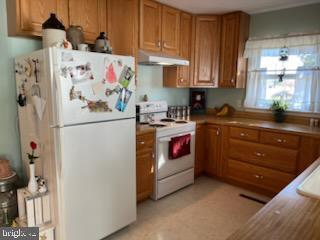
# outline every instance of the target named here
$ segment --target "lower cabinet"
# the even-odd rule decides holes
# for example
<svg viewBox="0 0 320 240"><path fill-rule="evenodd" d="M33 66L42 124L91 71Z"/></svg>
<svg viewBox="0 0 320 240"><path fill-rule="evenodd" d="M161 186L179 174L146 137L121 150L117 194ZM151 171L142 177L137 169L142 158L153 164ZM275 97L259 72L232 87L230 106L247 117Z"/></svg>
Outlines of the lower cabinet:
<svg viewBox="0 0 320 240"><path fill-rule="evenodd" d="M204 124L197 124L196 130L196 134L195 153L195 177L197 177L201 175L204 171L204 164L206 155L205 142L205 137L206 125Z"/></svg>
<svg viewBox="0 0 320 240"><path fill-rule="evenodd" d="M221 126L215 125L210 125L207 125L205 142L206 151L205 164L205 173L209 175L218 175L218 163L220 162L221 152Z"/></svg>
<svg viewBox="0 0 320 240"><path fill-rule="evenodd" d="M148 133L142 134L137 135L136 142L136 180L137 202L139 202L149 198L153 192L154 182L154 137L155 139L154 133Z"/></svg>

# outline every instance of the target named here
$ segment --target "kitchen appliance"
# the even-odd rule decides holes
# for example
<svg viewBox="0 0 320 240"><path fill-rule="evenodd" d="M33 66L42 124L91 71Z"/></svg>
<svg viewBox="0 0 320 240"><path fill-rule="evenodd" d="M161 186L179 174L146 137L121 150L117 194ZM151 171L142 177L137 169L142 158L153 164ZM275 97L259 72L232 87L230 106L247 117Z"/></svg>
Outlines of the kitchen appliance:
<svg viewBox="0 0 320 240"><path fill-rule="evenodd" d="M40 157L36 162L36 175L46 177L51 198L50 202L52 206L52 222L56 229L56 240L96 240L101 239L126 226L136 220L136 188L135 129L136 125L135 116L135 101L134 58L96 53L48 48L15 59L17 93L26 97L26 105L19 107L19 123L23 160L26 169L28 165L27 154L30 140L39 144L39 151L35 153ZM39 62L36 66L33 61Z"/></svg>
<svg viewBox="0 0 320 240"><path fill-rule="evenodd" d="M137 120L141 123L145 123L156 128L156 133L155 176L155 185L152 199L157 200L182 188L194 183L194 171L195 149L195 134L196 128L194 122L183 120L167 118L167 114L168 106L166 102L158 102L142 102L137 104ZM190 154L181 157L173 160L169 156L169 150L170 142L177 137L186 136L191 135L190 148Z"/></svg>
<svg viewBox="0 0 320 240"><path fill-rule="evenodd" d="M190 100L191 110L191 114L205 114L206 112L206 97L207 93L206 90L198 89L190 89Z"/></svg>
<svg viewBox="0 0 320 240"><path fill-rule="evenodd" d="M159 65L168 66L172 65L189 66L189 61L178 56L173 56L167 55L163 53L150 52L143 50L139 50L138 55L138 61L140 65Z"/></svg>

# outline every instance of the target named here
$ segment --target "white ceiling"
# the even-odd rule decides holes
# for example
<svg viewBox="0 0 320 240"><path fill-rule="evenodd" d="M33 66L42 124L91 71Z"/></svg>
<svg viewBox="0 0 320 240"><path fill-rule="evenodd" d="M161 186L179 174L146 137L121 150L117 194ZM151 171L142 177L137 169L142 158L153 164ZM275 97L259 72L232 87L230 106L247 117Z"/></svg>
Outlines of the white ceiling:
<svg viewBox="0 0 320 240"><path fill-rule="evenodd" d="M197 14L212 13L214 14L223 13L240 10L251 14L264 12L282 9L294 7L316 3L320 3L320 0L157 0L163 3L180 9L192 13Z"/></svg>

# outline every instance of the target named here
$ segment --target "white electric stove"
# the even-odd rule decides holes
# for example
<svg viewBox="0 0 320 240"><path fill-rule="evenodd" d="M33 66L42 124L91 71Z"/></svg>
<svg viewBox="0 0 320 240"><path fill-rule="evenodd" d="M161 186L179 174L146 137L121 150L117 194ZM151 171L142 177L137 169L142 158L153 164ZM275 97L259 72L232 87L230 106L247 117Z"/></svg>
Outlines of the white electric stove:
<svg viewBox="0 0 320 240"><path fill-rule="evenodd" d="M155 159L155 183L154 192L152 197L155 201L182 188L194 183L194 170L195 148L195 136L196 126L194 122L188 120L188 118L184 119L175 119L167 118L168 104L163 101L158 102L143 102L137 104L137 119L140 124L148 124L148 125L156 128L156 137L155 146L156 150ZM169 143L172 138L191 134L190 154L177 159L171 160L169 158Z"/></svg>

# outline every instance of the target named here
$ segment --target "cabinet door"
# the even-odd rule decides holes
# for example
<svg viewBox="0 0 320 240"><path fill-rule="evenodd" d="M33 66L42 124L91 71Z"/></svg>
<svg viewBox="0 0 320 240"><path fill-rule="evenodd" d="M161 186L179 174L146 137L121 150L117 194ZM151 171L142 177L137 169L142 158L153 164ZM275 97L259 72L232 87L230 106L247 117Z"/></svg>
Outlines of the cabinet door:
<svg viewBox="0 0 320 240"><path fill-rule="evenodd" d="M192 16L186 13L182 13L181 15L180 28L180 56L185 59L191 61L191 50L192 30ZM180 87L189 87L190 85L190 66L180 66L178 72L179 74L177 84Z"/></svg>
<svg viewBox="0 0 320 240"><path fill-rule="evenodd" d="M205 125L197 125L196 132L196 136L195 155L195 175L196 177L202 174L204 170L205 156Z"/></svg>
<svg viewBox="0 0 320 240"><path fill-rule="evenodd" d="M195 41L195 61L194 74L193 85L197 87L218 87L218 72L220 37L220 18L217 16L202 16L196 18Z"/></svg>
<svg viewBox="0 0 320 240"><path fill-rule="evenodd" d="M153 157L153 152L149 152L141 155L137 155L136 176L136 181L137 201L141 201L148 198L151 195L153 191L154 174Z"/></svg>
<svg viewBox="0 0 320 240"><path fill-rule="evenodd" d="M220 87L236 87L236 79L237 63L238 53L239 31L239 26L240 18L238 14L227 14L222 17L222 33L221 42L220 75L220 84L219 82Z"/></svg>
<svg viewBox="0 0 320 240"><path fill-rule="evenodd" d="M68 27L68 0L45 0L47 1L39 0L7 0L8 16L8 27L9 35L39 36L43 35L42 34L42 23L46 21L50 17L50 13L57 13L57 18L61 20L66 27Z"/></svg>
<svg viewBox="0 0 320 240"><path fill-rule="evenodd" d="M113 53L119 55L123 55L136 56L136 52L138 47L138 0L108 0L107 8L108 10L108 34L112 48L113 48Z"/></svg>
<svg viewBox="0 0 320 240"><path fill-rule="evenodd" d="M220 162L221 150L221 130L220 126L213 125L209 125L207 128L207 139L206 148L207 156L205 160L205 171L210 175L217 175L218 173L218 163Z"/></svg>
<svg viewBox="0 0 320 240"><path fill-rule="evenodd" d="M140 27L139 46L141 49L153 51L161 51L161 6L159 3L149 0L140 0Z"/></svg>
<svg viewBox="0 0 320 240"><path fill-rule="evenodd" d="M90 43L94 43L100 32L107 32L106 22L107 8L106 9L107 0L69 0L69 9L70 25L80 25L83 29L86 42Z"/></svg>
<svg viewBox="0 0 320 240"><path fill-rule="evenodd" d="M166 54L178 56L179 55L180 35L180 11L176 9L165 6L163 6L162 9L162 52L166 53Z"/></svg>

